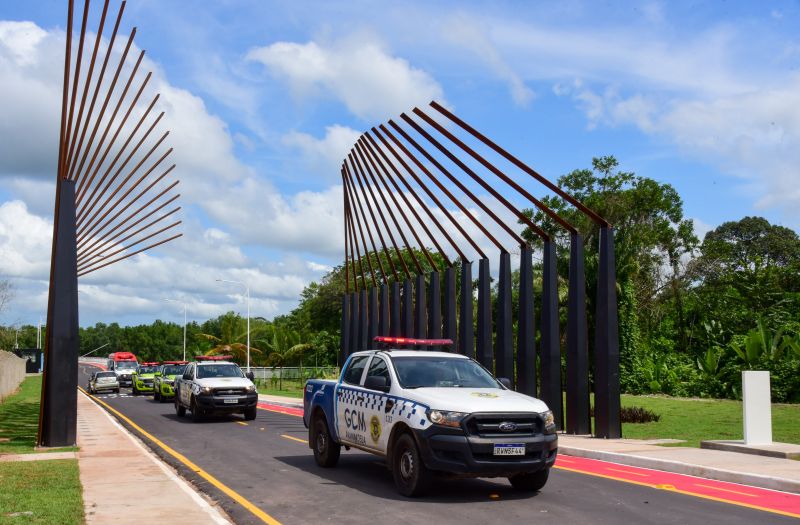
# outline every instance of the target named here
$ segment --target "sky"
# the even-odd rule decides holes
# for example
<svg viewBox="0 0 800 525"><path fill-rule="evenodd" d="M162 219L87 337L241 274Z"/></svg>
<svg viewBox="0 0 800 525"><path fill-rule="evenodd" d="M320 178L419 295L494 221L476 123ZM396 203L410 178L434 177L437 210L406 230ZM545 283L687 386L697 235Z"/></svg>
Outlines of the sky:
<svg viewBox="0 0 800 525"><path fill-rule="evenodd" d="M249 284L251 315L269 319L294 309L303 288L344 259L340 163L362 131L435 99L552 180L577 168L591 167L592 156L616 155L622 169L675 186L699 236L724 222L755 214L797 230L800 220L800 3L787 1L565 2L422 2L207 0L130 0L119 33L137 26L136 46L147 51L146 67L153 71L181 180L182 239L80 278L80 325L116 322L127 326L162 319L181 323L185 303L189 320L202 321L231 310L245 314L245 286L216 281L220 278ZM42 0L35 2L0 2L0 279L9 279L15 290L14 302L0 316L0 325L35 324L46 315L67 2ZM96 27L102 3L94 0L89 27ZM535 195L546 195L541 187L530 186Z"/></svg>

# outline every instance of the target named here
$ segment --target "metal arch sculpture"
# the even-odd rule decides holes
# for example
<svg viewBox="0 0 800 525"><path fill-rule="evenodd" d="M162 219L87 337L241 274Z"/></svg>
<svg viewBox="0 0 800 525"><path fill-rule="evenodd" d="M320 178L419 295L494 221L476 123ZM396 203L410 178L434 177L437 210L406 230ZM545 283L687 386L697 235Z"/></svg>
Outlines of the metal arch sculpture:
<svg viewBox="0 0 800 525"><path fill-rule="evenodd" d="M533 179L589 217L600 229L600 242L594 361L595 408L595 436L621 438L619 414L619 353L613 227L603 218L438 103L431 103L437 119L419 108L363 133L343 162L341 170L344 204L346 293L343 297L341 363L353 351L365 349L375 334L453 339L457 352L474 357L500 377L508 377L517 390L530 395L539 395L553 409L558 426L573 434L591 434L589 406L589 367L583 240L577 229L525 189L523 181ZM566 367L566 422L562 405L561 362L555 244L552 238L504 195L514 193L542 211L570 234L570 247ZM543 242L542 307L539 318L541 379L537 382L536 319L534 308L532 249L513 227L498 216L494 209L502 209L539 236ZM492 319L489 259L479 241L486 239L500 252L496 319ZM516 353L513 346L511 251L519 246L520 274ZM446 253L456 253L460 261L460 290L472 290L472 263L464 252L472 250L478 255L477 312L473 312L472 293L462 293L457 298L456 266ZM515 179L467 143L475 142L525 174ZM469 211L468 205L481 209L501 235L497 235ZM454 205L481 235L471 235L450 210ZM422 254L432 270L426 278L415 250ZM489 197L476 195L464 181L477 184ZM432 246L445 264L440 269L431 255ZM469 166L465 160L486 170L487 178ZM402 267L398 272L392 252ZM452 129L466 136L460 139Z"/></svg>
<svg viewBox="0 0 800 525"><path fill-rule="evenodd" d="M158 94L146 106L141 98L153 74L140 72L144 51L134 58L131 54L136 28L132 29L121 51L115 48L126 1L121 1L109 40L103 38L109 12L109 0L104 0L90 55L86 48L90 0L84 2L76 53L73 57L73 30L74 0L69 0L66 37L56 190L43 383L37 443L42 446L66 446L75 444L77 412L78 310L77 282L80 277L180 237L176 230L181 221L171 219L181 208L173 204L180 197L174 190L180 181L169 179L176 165L164 166L173 149L163 145L170 132L150 136L165 114L152 115ZM98 59L103 56L98 70Z"/></svg>

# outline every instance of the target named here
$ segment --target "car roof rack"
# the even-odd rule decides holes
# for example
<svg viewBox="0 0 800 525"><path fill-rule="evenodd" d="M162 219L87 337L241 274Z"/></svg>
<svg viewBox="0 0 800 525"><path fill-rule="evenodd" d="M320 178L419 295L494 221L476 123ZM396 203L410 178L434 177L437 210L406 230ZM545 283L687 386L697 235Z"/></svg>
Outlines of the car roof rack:
<svg viewBox="0 0 800 525"><path fill-rule="evenodd" d="M226 361L230 360L234 356L230 355L211 356L199 355L194 358L198 361Z"/></svg>
<svg viewBox="0 0 800 525"><path fill-rule="evenodd" d="M453 341L450 339L432 339L412 338L388 336L374 336L373 342L385 345L404 346L420 346L424 347L445 346L449 346L453 345ZM390 349L381 349L384 351L390 351Z"/></svg>

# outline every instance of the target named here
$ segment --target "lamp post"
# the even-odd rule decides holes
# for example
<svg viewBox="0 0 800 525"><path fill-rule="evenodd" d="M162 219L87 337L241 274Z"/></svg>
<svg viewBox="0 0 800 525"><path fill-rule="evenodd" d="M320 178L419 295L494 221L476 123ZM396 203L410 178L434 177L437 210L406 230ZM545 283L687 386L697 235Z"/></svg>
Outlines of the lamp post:
<svg viewBox="0 0 800 525"><path fill-rule="evenodd" d="M231 280L221 279L216 279L217 282L224 282L242 285L245 287L246 295L247 321L247 344L246 342L247 350L247 372L250 373L250 304L250 300L249 285L244 282Z"/></svg>
<svg viewBox="0 0 800 525"><path fill-rule="evenodd" d="M186 361L186 338L187 316L187 306L185 301L181 301L173 299L165 299L166 301L179 303L183 305L184 316L183 331L183 361Z"/></svg>

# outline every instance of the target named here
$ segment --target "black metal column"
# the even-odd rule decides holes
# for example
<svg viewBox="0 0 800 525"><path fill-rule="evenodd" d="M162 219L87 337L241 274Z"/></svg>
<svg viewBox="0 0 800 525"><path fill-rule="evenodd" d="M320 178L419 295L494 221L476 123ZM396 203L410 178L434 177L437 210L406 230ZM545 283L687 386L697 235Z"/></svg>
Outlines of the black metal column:
<svg viewBox="0 0 800 525"><path fill-rule="evenodd" d="M379 335L385 336L390 334L389 323L390 302L389 297L389 290L388 285L384 284L380 286L379 309L379 324L378 329Z"/></svg>
<svg viewBox="0 0 800 525"><path fill-rule="evenodd" d="M517 392L536 397L536 375L535 326L532 257L532 249L528 246L522 246L520 256L519 309L517 355Z"/></svg>
<svg viewBox="0 0 800 525"><path fill-rule="evenodd" d="M358 343L358 350L361 351L368 349L368 340L367 342L369 326L368 325L368 310L369 308L366 289L360 290L359 307L359 320Z"/></svg>
<svg viewBox="0 0 800 525"><path fill-rule="evenodd" d="M567 392L566 421L566 432L573 434L591 434L591 428L589 408L588 354L585 276L584 269L583 240L581 234L571 234L569 276L567 338L567 359L566 388Z"/></svg>
<svg viewBox="0 0 800 525"><path fill-rule="evenodd" d="M472 279L472 263L462 259L460 284L461 283L460 297L458 335L458 352L469 357L475 357L474 347L473 306Z"/></svg>
<svg viewBox="0 0 800 525"><path fill-rule="evenodd" d="M497 332L495 353L496 365L496 376L508 378L512 384L512 389L517 384L514 375L513 346L512 299L511 267L510 260L510 253L503 251L500 255L499 277L498 284L497 309L498 315L496 328Z"/></svg>
<svg viewBox="0 0 800 525"><path fill-rule="evenodd" d="M450 266L445 269L444 278L444 302L443 337L452 340L454 344L447 350L454 351L459 348L457 338L456 298L455 273L455 268Z"/></svg>
<svg viewBox="0 0 800 525"><path fill-rule="evenodd" d="M350 349L350 331L351 323L350 298L350 294L346 293L342 297L342 313L341 328L340 349L338 359L338 365L342 367Z"/></svg>
<svg viewBox="0 0 800 525"><path fill-rule="evenodd" d="M556 247L552 241L546 241L543 248L543 275L541 325L541 382L540 397L548 406L554 414L555 422L558 429L564 429L562 385L562 376L558 303L558 285L556 269Z"/></svg>
<svg viewBox="0 0 800 525"><path fill-rule="evenodd" d="M477 360L490 371L494 372L492 349L492 330L491 307L490 272L489 259L479 259L478 288L477 329L477 337L476 348Z"/></svg>
<svg viewBox="0 0 800 525"><path fill-rule="evenodd" d="M56 206L50 289L45 347L45 358L38 441L40 445L49 447L72 446L76 444L77 416L77 389L79 338L75 190L75 182L61 179L58 184L58 196Z"/></svg>
<svg viewBox="0 0 800 525"><path fill-rule="evenodd" d="M368 302L368 326L367 343L369 348L374 347L373 341L378 334L378 313L379 309L378 300L378 289L375 287L371 287L369 291Z"/></svg>
<svg viewBox="0 0 800 525"><path fill-rule="evenodd" d="M415 308L414 312L415 316L414 329L415 327L414 337L423 339L426 338L427 326L427 299L425 277L422 273L416 276L416 293Z"/></svg>
<svg viewBox="0 0 800 525"><path fill-rule="evenodd" d="M595 321L595 347L594 354L595 376L595 437L621 438L620 407L618 312L617 307L615 268L614 237L613 227L600 228L598 282Z"/></svg>
<svg viewBox="0 0 800 525"><path fill-rule="evenodd" d="M390 327L389 332L391 336L395 337L400 336L402 332L401 317L401 302L400 283L395 281L396 282L392 282L390 316Z"/></svg>
<svg viewBox="0 0 800 525"><path fill-rule="evenodd" d="M441 285L439 272L433 270L430 274L430 294L428 318L428 338L435 339L442 339L442 333ZM432 350L436 350L441 349L438 347L432 347Z"/></svg>
<svg viewBox="0 0 800 525"><path fill-rule="evenodd" d="M359 325L360 316L359 299L359 292L354 292L350 294L350 312L351 310L350 319L351 323L350 334L350 347L348 353L348 355L353 353L359 350L359 334L360 330Z"/></svg>
<svg viewBox="0 0 800 525"><path fill-rule="evenodd" d="M414 336L413 302L413 287L410 279L405 279L403 283L402 312L402 328L400 336L409 338Z"/></svg>

